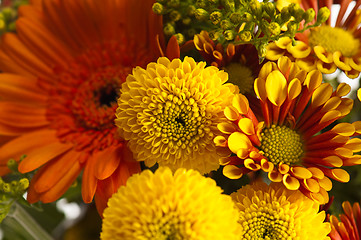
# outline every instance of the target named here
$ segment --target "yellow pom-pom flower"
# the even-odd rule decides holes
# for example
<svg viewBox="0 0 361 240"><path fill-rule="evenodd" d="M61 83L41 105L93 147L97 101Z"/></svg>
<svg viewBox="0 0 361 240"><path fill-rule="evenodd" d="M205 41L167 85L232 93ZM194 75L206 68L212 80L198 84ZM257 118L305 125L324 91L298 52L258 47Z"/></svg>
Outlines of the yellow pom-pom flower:
<svg viewBox="0 0 361 240"><path fill-rule="evenodd" d="M153 174L150 170L146 170L139 174L131 176L128 181L126 186L122 186L112 197L108 203L108 208L105 209L101 236L101 240L164 240L168 239L177 240L207 240L211 239L222 240L234 240L239 239L240 227L237 222L239 215L230 196L222 194L222 190L216 184L214 180L204 177L198 172L194 170L179 169L173 174L169 168L162 167Z"/></svg>
<svg viewBox="0 0 361 240"><path fill-rule="evenodd" d="M350 178L349 174L340 167L361 164L361 155L353 155L361 150L361 139L351 137L361 135L361 122L348 123L344 122L336 125L329 129L325 129L334 122L350 113L354 100L343 97L352 89L346 84L340 84L335 91L329 83L322 83L322 74L316 70L306 73L286 57L281 57L277 63L269 62L264 65L255 81L255 89L258 99L250 103L244 95L240 94L233 98L232 105L225 108L224 113L228 120L219 124L218 128L223 134L215 137L214 141L217 146L224 149L229 149L229 157L221 158L221 164L225 166L223 170L224 175L232 179L240 178L243 174L254 171L262 171L268 173L268 178L274 182L282 182L289 190L299 190L312 199L321 203L328 203L328 192L332 187L331 179L342 182L348 182Z"/></svg>
<svg viewBox="0 0 361 240"><path fill-rule="evenodd" d="M239 210L240 214L239 223L242 229L241 238L245 240L266 239L288 239L311 240L324 240L329 239L326 235L330 232L331 228L330 223L324 222L326 215L324 211L319 212L319 204L306 197L299 191L290 191L281 184L277 183L272 183L268 185L262 182L257 182L251 185L246 185L231 195Z"/></svg>
<svg viewBox="0 0 361 240"><path fill-rule="evenodd" d="M115 123L119 128L119 133L124 139L129 140L128 145L138 161L144 161L149 166L153 166L157 161L160 166L167 166L173 169L181 167L198 170L203 173L219 168L219 159L213 141L214 135L218 133L217 124L224 121L223 109L230 104L234 94L239 89L230 83L224 84L228 79L228 74L215 67L205 67L205 62L196 63L193 58L185 57L183 62L179 59L170 60L162 56L156 63L149 63L146 69L139 67L135 68L122 87L117 109Z"/></svg>

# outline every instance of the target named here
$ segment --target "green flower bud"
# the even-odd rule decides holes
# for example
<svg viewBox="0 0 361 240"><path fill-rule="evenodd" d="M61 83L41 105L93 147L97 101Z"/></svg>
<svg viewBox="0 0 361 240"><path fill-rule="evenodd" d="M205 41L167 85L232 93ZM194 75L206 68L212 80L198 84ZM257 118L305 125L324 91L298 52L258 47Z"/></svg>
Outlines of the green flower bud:
<svg viewBox="0 0 361 240"><path fill-rule="evenodd" d="M217 41L221 38L222 34L223 33L212 31L210 33L209 31L209 36L211 40L216 41Z"/></svg>
<svg viewBox="0 0 361 240"><path fill-rule="evenodd" d="M251 9L251 11L255 16L259 18L262 17L262 6L258 0L250 0L249 5Z"/></svg>
<svg viewBox="0 0 361 240"><path fill-rule="evenodd" d="M223 0L223 4L227 12L234 12L235 10L235 4L234 0Z"/></svg>
<svg viewBox="0 0 361 240"><path fill-rule="evenodd" d="M303 20L303 16L305 12L304 10L300 8L296 8L294 12L294 17L297 22L301 22Z"/></svg>
<svg viewBox="0 0 361 240"><path fill-rule="evenodd" d="M276 11L275 12L275 7L274 3L270 2L266 2L264 5L264 9L269 16L272 17L275 15Z"/></svg>
<svg viewBox="0 0 361 240"><path fill-rule="evenodd" d="M219 11L215 11L211 13L210 16L210 21L213 22L211 23L215 25L219 24L222 19L222 13Z"/></svg>
<svg viewBox="0 0 361 240"><path fill-rule="evenodd" d="M9 183L3 183L2 186L2 191L6 193L10 192L11 191L11 187Z"/></svg>
<svg viewBox="0 0 361 240"><path fill-rule="evenodd" d="M1 11L2 14L6 22L10 22L16 15L16 13L12 8L8 7L4 8Z"/></svg>
<svg viewBox="0 0 361 240"><path fill-rule="evenodd" d="M208 0L209 4L212 5L218 6L219 4L219 0Z"/></svg>
<svg viewBox="0 0 361 240"><path fill-rule="evenodd" d="M171 20L172 21L176 22L177 21L181 19L181 15L178 11L174 10L170 12L169 17Z"/></svg>
<svg viewBox="0 0 361 240"><path fill-rule="evenodd" d="M291 16L291 15L287 7L283 7L285 8L282 8L281 13L281 19L283 23L285 23L290 20Z"/></svg>
<svg viewBox="0 0 361 240"><path fill-rule="evenodd" d="M304 11L303 18L305 21L305 23L309 23L309 22L313 21L313 20L315 17L315 12L313 8L309 8L305 13Z"/></svg>
<svg viewBox="0 0 361 240"><path fill-rule="evenodd" d="M267 50L266 49L266 48L268 44L266 43L262 43L257 47L258 53L260 60L261 61L265 58Z"/></svg>
<svg viewBox="0 0 361 240"><path fill-rule="evenodd" d="M240 13L236 12L235 12L231 14L229 18L232 23L236 25L240 24L242 21L242 15Z"/></svg>
<svg viewBox="0 0 361 240"><path fill-rule="evenodd" d="M191 28L187 30L187 33L188 37L189 37L193 39L193 38L197 33L197 31L193 28Z"/></svg>
<svg viewBox="0 0 361 240"><path fill-rule="evenodd" d="M245 12L247 13L244 13L242 17L242 21L249 22L253 21L253 16L249 13Z"/></svg>
<svg viewBox="0 0 361 240"><path fill-rule="evenodd" d="M18 168L18 164L17 163L14 159L10 159L7 163L8 168L13 171L16 172L17 172Z"/></svg>
<svg viewBox="0 0 361 240"><path fill-rule="evenodd" d="M175 29L173 25L169 23L167 23L164 27L164 29L163 30L165 35L170 36L174 35L175 33Z"/></svg>
<svg viewBox="0 0 361 240"><path fill-rule="evenodd" d="M245 42L249 42L252 38L252 36L251 32L247 31L244 31L240 33L240 37L241 41Z"/></svg>
<svg viewBox="0 0 361 240"><path fill-rule="evenodd" d="M167 0L169 1L165 1L167 2L167 6L171 8L178 8L180 5L180 0Z"/></svg>
<svg viewBox="0 0 361 240"><path fill-rule="evenodd" d="M29 180L27 178L23 178L19 180L19 187L21 191L25 191L29 186Z"/></svg>
<svg viewBox="0 0 361 240"><path fill-rule="evenodd" d="M182 19L182 23L185 25L190 25L192 21L191 18L187 17Z"/></svg>
<svg viewBox="0 0 361 240"><path fill-rule="evenodd" d="M191 16L195 16L196 8L194 5L189 5L187 11L188 16L193 17Z"/></svg>
<svg viewBox="0 0 361 240"><path fill-rule="evenodd" d="M224 30L226 30L234 28L233 24L228 20L222 20L220 24L221 28Z"/></svg>
<svg viewBox="0 0 361 240"><path fill-rule="evenodd" d="M207 8L207 2L209 1L205 0L197 0L195 4L197 7L198 8Z"/></svg>
<svg viewBox="0 0 361 240"><path fill-rule="evenodd" d="M196 9L195 14L195 18L200 21L204 21L208 19L209 17L209 15L207 11L201 8L197 8L199 9Z"/></svg>
<svg viewBox="0 0 361 240"><path fill-rule="evenodd" d="M294 36L298 29L299 28L299 24L293 21L290 21L287 25L287 29L286 33L288 33L290 37L294 37Z"/></svg>
<svg viewBox="0 0 361 240"><path fill-rule="evenodd" d="M230 41L234 40L234 39L236 35L236 33L232 30L227 30L224 32L224 36L226 40Z"/></svg>
<svg viewBox="0 0 361 240"><path fill-rule="evenodd" d="M152 9L155 14L161 15L163 13L164 9L163 5L157 2L153 4Z"/></svg>
<svg viewBox="0 0 361 240"><path fill-rule="evenodd" d="M273 35L279 35L281 31L281 28L279 24L275 22L271 22L268 26L268 31Z"/></svg>
<svg viewBox="0 0 361 240"><path fill-rule="evenodd" d="M319 9L317 16L317 23L321 23L319 24L323 23L329 18L330 14L330 10L326 7L321 7L323 8Z"/></svg>

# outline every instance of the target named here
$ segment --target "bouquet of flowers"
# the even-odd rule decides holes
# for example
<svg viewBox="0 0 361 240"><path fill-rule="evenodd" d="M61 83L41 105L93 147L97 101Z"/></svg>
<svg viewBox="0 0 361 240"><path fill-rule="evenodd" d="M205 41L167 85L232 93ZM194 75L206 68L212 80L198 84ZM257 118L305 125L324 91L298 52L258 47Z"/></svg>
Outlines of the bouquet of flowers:
<svg viewBox="0 0 361 240"><path fill-rule="evenodd" d="M359 76L361 71L361 0L280 0L276 1L236 0L44 0L17 1L2 1L0 17L0 190L1 230L4 239L122 239L137 240L308 239L355 240L361 238L361 211L358 203L361 199L361 129ZM80 216L69 221L60 205L77 206Z"/></svg>

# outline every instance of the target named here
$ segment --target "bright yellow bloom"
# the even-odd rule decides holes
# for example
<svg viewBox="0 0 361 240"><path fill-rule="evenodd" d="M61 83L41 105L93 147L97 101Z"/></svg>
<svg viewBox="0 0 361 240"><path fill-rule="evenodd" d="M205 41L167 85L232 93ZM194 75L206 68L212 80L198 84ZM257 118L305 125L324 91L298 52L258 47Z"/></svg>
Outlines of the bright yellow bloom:
<svg viewBox="0 0 361 240"><path fill-rule="evenodd" d="M341 1L341 10L337 13L338 14L335 26L330 25L331 16L324 24L319 27L313 28L302 33L296 35L297 40L295 45L289 38L282 38L275 42L268 45L266 58L272 60L276 60L284 55L294 59L301 68L307 71L317 69L323 73L332 73L338 68L344 72L349 78L356 78L359 74L361 70L361 29L358 27L361 22L361 10L356 8L360 5L356 5L349 14L345 17L346 10L350 1ZM316 0L302 1L299 3L303 9L315 8L317 14L317 7L327 6L331 11L331 15L336 14L330 9L334 1L321 0L317 2Z"/></svg>
<svg viewBox="0 0 361 240"><path fill-rule="evenodd" d="M179 169L173 174L169 168L160 168L154 174L150 171L146 170L139 174L131 176L128 181L126 186L122 186L117 193L112 196L108 203L109 207L105 209L101 236L101 240L149 240L164 240L168 239L177 240L207 240L211 239L222 240L234 240L239 239L240 227L237 222L239 215L230 196L221 194L222 190L216 184L214 180L202 176L199 172L192 170Z"/></svg>
<svg viewBox="0 0 361 240"><path fill-rule="evenodd" d="M360 101L361 101L361 88L357 90L357 96Z"/></svg>
<svg viewBox="0 0 361 240"><path fill-rule="evenodd" d="M347 172L339 167L361 164L361 156L352 154L361 150L361 139L349 137L361 134L361 122L349 123L339 123L330 130L324 131L324 129L335 121L345 116L352 110L353 100L344 97L350 90L350 85L340 84L335 92L329 83L322 83L322 74L316 70L307 73L285 57L281 57L277 63L269 62L264 65L255 81L255 91L259 99L250 106L246 96L239 94L234 97L231 106L225 108L224 113L229 121L220 123L217 128L224 133L214 139L215 144L223 149L229 149L229 156L222 159L221 163L225 166L223 170L224 175L233 179L240 178L243 174L253 171L263 171L268 173L268 178L274 182L281 182L290 190L299 190L312 199L321 203L328 202L328 192L333 187L330 178L341 182L349 182L349 176ZM262 110L261 116L254 115ZM321 130L325 132L319 134Z"/></svg>
<svg viewBox="0 0 361 240"><path fill-rule="evenodd" d="M224 84L228 79L228 74L215 67L205 67L205 62L196 63L193 58L186 57L183 63L180 59L171 60L162 56L156 63L149 63L146 69L138 67L134 69L132 74L128 76L126 81L122 86L121 95L118 101L115 124L119 127L119 132L122 137L129 141L128 145L138 161L144 161L149 166L153 166L157 161L160 166L168 166L173 169L181 167L189 169L196 169L203 173L218 169L220 160L213 142L214 135L218 133L217 124L226 120L222 112L224 108L230 104L237 87L231 84Z"/></svg>
<svg viewBox="0 0 361 240"><path fill-rule="evenodd" d="M319 212L319 204L306 197L299 191L291 191L280 184L272 182L269 186L262 182L257 182L251 185L247 185L231 195L239 210L240 214L239 222L242 228L241 239L247 239L251 240L260 239L288 239L311 240L325 240L330 238L326 236L331 230L330 224L324 221L326 215L324 211Z"/></svg>

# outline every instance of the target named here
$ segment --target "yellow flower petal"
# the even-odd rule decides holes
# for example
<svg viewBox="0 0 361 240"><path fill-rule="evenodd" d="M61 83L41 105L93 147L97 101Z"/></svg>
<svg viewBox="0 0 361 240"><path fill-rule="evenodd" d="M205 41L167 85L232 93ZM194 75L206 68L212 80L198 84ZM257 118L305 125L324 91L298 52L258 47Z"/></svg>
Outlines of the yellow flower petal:
<svg viewBox="0 0 361 240"><path fill-rule="evenodd" d="M223 171L223 175L231 179L238 179L242 177L243 175L243 173L241 169L233 165L226 165L225 167L224 165Z"/></svg>
<svg viewBox="0 0 361 240"><path fill-rule="evenodd" d="M293 177L289 174L285 174L283 177L282 181L283 183L287 188L287 189L291 190L295 190L299 189L300 185L299 180L297 178Z"/></svg>
<svg viewBox="0 0 361 240"><path fill-rule="evenodd" d="M328 100L329 100L333 92L333 89L331 85L327 83L323 83L316 89L312 95L312 98L311 103L313 107L317 107L322 105Z"/></svg>
<svg viewBox="0 0 361 240"><path fill-rule="evenodd" d="M249 159L245 159L244 164L245 167L253 171L256 171L260 169L261 167L260 165L255 163L253 160L248 158Z"/></svg>
<svg viewBox="0 0 361 240"><path fill-rule="evenodd" d="M361 88L357 90L357 96L360 101L361 101Z"/></svg>
<svg viewBox="0 0 361 240"><path fill-rule="evenodd" d="M236 125L232 124L234 123L228 122L222 122L217 124L217 127L221 132L226 134L230 134L236 131L237 129L236 130Z"/></svg>
<svg viewBox="0 0 361 240"><path fill-rule="evenodd" d="M291 53L294 58L305 58L310 54L312 49L305 43L301 41L296 41L296 45L294 47L291 43L287 45L287 51Z"/></svg>
<svg viewBox="0 0 361 240"><path fill-rule="evenodd" d="M302 88L301 83L299 79L296 78L291 80L288 86L288 97L291 101L292 100L298 96L301 92Z"/></svg>
<svg viewBox="0 0 361 240"><path fill-rule="evenodd" d="M315 193L319 192L320 188L320 185L318 181L312 178L308 178L310 179L305 179L303 180L303 184L307 190L308 189L311 192Z"/></svg>
<svg viewBox="0 0 361 240"><path fill-rule="evenodd" d="M313 49L317 57L322 61L326 63L332 63L333 61L333 57L332 53L328 52L321 46L315 46Z"/></svg>
<svg viewBox="0 0 361 240"><path fill-rule="evenodd" d="M274 105L279 106L284 102L287 96L287 81L283 74L279 71L275 70L270 73L267 78L266 81L265 85L268 99L274 104Z"/></svg>
<svg viewBox="0 0 361 240"><path fill-rule="evenodd" d="M345 96L351 91L351 86L346 83L340 83L337 87L336 91L336 95L340 97Z"/></svg>
<svg viewBox="0 0 361 240"><path fill-rule="evenodd" d="M235 132L231 134L228 139L228 146L230 150L234 153L238 153L236 152L240 149L249 149L252 145L249 139L245 134L239 132Z"/></svg>
<svg viewBox="0 0 361 240"><path fill-rule="evenodd" d="M328 177L324 177L324 178L318 180L320 186L327 191L330 191L332 188L332 182Z"/></svg>
<svg viewBox="0 0 361 240"><path fill-rule="evenodd" d="M249 103L247 99L244 95L240 94L235 94L232 101L232 106L241 114L247 114L249 110Z"/></svg>
<svg viewBox="0 0 361 240"><path fill-rule="evenodd" d="M312 91L321 85L322 81L322 75L319 71L315 70L312 71L308 73L304 82L304 86L305 84L311 92Z"/></svg>
<svg viewBox="0 0 361 240"><path fill-rule="evenodd" d="M292 172L294 176L300 179L307 179L312 177L312 173L310 171L303 167L291 167L290 170L290 172Z"/></svg>
<svg viewBox="0 0 361 240"><path fill-rule="evenodd" d="M339 51L337 51L333 53L333 60L337 67L344 71L350 71L351 69L351 67L349 63L349 58L346 57L346 58L341 55L343 54Z"/></svg>
<svg viewBox="0 0 361 240"><path fill-rule="evenodd" d="M336 64L332 63L324 63L323 61L319 60L316 62L316 66L319 71L326 74L330 74L336 71L337 67Z"/></svg>
<svg viewBox="0 0 361 240"><path fill-rule="evenodd" d="M238 126L241 130L243 132L248 135L252 135L255 134L255 127L252 121L248 118L243 118L239 120L238 125Z"/></svg>
<svg viewBox="0 0 361 240"><path fill-rule="evenodd" d="M227 106L224 110L224 114L227 119L231 121L235 121L237 120L239 116L239 111L238 113L237 109L232 106Z"/></svg>

